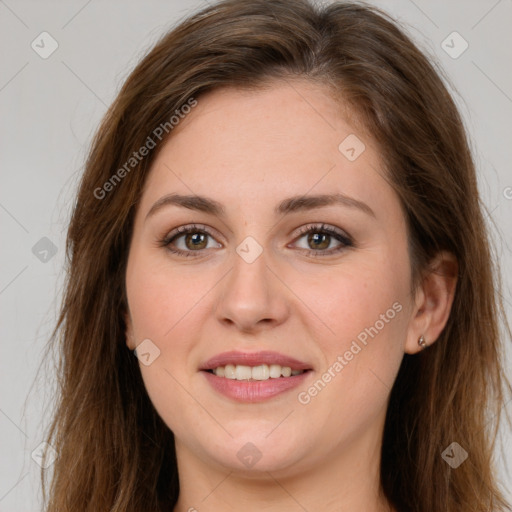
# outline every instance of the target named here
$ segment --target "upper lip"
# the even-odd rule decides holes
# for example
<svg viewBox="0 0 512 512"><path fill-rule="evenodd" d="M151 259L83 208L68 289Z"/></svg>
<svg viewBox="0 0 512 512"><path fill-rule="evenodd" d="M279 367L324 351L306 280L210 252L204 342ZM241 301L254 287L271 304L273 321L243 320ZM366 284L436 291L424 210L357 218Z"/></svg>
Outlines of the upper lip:
<svg viewBox="0 0 512 512"><path fill-rule="evenodd" d="M311 369L311 365L286 355L271 351L248 352L234 351L224 352L214 356L202 364L199 369L202 370L211 370L219 367L223 367L229 364L236 365L256 366L264 364L270 365L275 364L285 367L289 367L293 370L307 370Z"/></svg>

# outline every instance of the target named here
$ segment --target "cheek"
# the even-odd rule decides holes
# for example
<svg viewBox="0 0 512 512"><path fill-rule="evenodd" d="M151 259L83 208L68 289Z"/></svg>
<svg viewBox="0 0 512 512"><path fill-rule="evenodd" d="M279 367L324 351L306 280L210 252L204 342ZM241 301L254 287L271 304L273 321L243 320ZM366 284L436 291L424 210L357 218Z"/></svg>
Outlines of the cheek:
<svg viewBox="0 0 512 512"><path fill-rule="evenodd" d="M205 293L214 284L209 284L205 274L201 276L190 267L177 269L172 267L160 254L158 258L152 258L144 254L139 255L135 253L129 261L126 282L129 307L135 333L140 338L153 338L161 343L166 343L173 333L179 330L182 324L187 323L188 318L198 314L201 310L201 299Z"/></svg>
<svg viewBox="0 0 512 512"><path fill-rule="evenodd" d="M330 310L329 326L335 333L316 338L321 347L324 363L308 386L297 391L296 402L302 415L315 417L321 427L318 433L328 439L339 439L340 443L350 446L368 429L383 417L391 390L403 357L402 339L404 310L391 293L386 297L372 293L369 288L361 287L355 293L338 295L337 299L326 305ZM381 313L386 320L380 318Z"/></svg>
<svg viewBox="0 0 512 512"><path fill-rule="evenodd" d="M369 328L373 334L375 326L381 335L394 330L395 334L403 327L400 314L404 309L407 292L407 283L403 272L399 271L394 264L386 263L386 259L374 257L365 262L357 261L348 261L336 271L332 271L321 279L312 275L310 279L302 274L297 280L295 289L301 297L305 297L304 302L310 309L310 314L316 316L324 326L321 334L328 334L323 338L330 348L337 351L345 341L359 338L363 343Z"/></svg>
<svg viewBox="0 0 512 512"><path fill-rule="evenodd" d="M188 275L172 270L169 265L135 252L129 261L126 282L129 307L136 344L148 338L158 347L159 354L149 366L139 362L141 373L147 393L153 405L162 419L175 434L185 437L187 433L186 425L173 411L180 410L182 416L191 415L207 423L208 417L200 417L203 413L187 391L187 381L191 370L190 353L202 322L197 317L205 314L205 305L200 299L205 293L205 281L193 275L191 270Z"/></svg>
<svg viewBox="0 0 512 512"><path fill-rule="evenodd" d="M158 348L159 354L151 365L139 364L146 388L153 403L164 418L173 419L166 411L171 403L183 410L192 405L180 384L186 381L192 373L196 371L194 352L196 346L201 337L201 330L211 309L206 296L218 279L206 272L200 273L191 266L173 267L161 254L156 257L142 250L132 252L128 263L126 283L128 302L136 345L149 338Z"/></svg>
<svg viewBox="0 0 512 512"><path fill-rule="evenodd" d="M304 281L304 287L299 293L306 294L310 308L314 313L304 312L318 326L318 316L323 326L311 329L312 337L321 349L323 357L323 367L320 372L321 382L317 387L323 391L323 382L331 390L325 394L327 407L330 400L344 403L340 410L348 410L361 404L376 406L385 399L395 379L402 359L407 325L406 302L408 295L407 272L400 271L408 264L390 255L385 258L374 256L346 262L345 267L336 272L331 272L328 279L321 281L312 279Z"/></svg>

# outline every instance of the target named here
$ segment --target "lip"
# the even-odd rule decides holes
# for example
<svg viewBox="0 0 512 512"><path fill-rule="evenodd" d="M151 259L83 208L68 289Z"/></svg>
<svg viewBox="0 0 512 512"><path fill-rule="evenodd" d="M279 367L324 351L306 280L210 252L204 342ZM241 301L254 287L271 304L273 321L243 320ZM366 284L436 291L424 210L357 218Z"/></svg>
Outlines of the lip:
<svg viewBox="0 0 512 512"><path fill-rule="evenodd" d="M214 390L227 397L239 402L252 403L265 401L294 388L300 385L313 372L307 371L299 375L287 377L281 377L277 379L270 379L263 381L239 381L217 376L207 371L201 371Z"/></svg>
<svg viewBox="0 0 512 512"><path fill-rule="evenodd" d="M261 402L274 397L292 389L302 384L312 372L312 365L285 355L271 351L247 352L232 351L219 354L202 363L199 369L213 389L219 393L235 401L248 403ZM227 364L253 366L276 364L289 367L293 370L304 370L303 374L287 377L283 377L261 381L249 380L240 381L223 377L219 377L208 371Z"/></svg>
<svg viewBox="0 0 512 512"><path fill-rule="evenodd" d="M199 370L211 370L221 366L225 366L228 364L237 365L258 366L264 364L270 365L275 364L289 367L293 370L312 370L311 365L280 353L271 351L248 352L234 351L230 351L216 355L200 365Z"/></svg>

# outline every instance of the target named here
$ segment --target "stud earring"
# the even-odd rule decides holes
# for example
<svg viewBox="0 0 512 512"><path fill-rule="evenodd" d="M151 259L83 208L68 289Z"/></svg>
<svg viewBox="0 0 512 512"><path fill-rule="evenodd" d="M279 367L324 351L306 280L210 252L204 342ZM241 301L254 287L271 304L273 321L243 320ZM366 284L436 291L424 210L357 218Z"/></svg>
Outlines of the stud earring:
<svg viewBox="0 0 512 512"><path fill-rule="evenodd" d="M423 351L428 346L423 335L422 334L418 340L418 343L421 347Z"/></svg>

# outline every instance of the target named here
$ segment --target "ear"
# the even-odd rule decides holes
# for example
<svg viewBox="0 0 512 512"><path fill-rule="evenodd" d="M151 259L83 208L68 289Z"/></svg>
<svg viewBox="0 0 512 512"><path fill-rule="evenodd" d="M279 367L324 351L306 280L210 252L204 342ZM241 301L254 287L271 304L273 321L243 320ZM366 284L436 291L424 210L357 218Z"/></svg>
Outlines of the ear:
<svg viewBox="0 0 512 512"><path fill-rule="evenodd" d="M415 299L415 306L412 314L405 345L405 353L414 354L423 349L418 343L418 339L423 335L427 345L431 345L438 339L448 320L453 302L457 282L458 264L454 255L446 251L442 251L430 262L429 269L417 291Z"/></svg>

